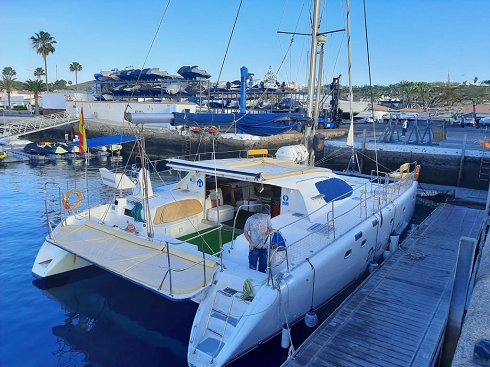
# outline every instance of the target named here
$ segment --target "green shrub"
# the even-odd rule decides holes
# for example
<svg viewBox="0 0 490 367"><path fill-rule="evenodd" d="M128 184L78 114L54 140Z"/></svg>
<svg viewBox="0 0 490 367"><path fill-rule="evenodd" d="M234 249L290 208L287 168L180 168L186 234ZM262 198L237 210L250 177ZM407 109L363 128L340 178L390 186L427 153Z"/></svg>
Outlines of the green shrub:
<svg viewBox="0 0 490 367"><path fill-rule="evenodd" d="M27 107L23 105L15 105L17 106L13 106L13 110L18 111L22 111L27 110Z"/></svg>

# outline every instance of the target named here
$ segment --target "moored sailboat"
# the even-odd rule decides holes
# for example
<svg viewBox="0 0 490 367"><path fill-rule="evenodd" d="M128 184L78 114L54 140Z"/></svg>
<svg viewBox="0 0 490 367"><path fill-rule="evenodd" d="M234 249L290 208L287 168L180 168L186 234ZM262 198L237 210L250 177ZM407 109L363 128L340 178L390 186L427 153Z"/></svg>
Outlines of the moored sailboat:
<svg viewBox="0 0 490 367"><path fill-rule="evenodd" d="M191 300L199 304L190 333L188 361L191 366L224 365L281 331L284 324L291 325L324 304L365 272L371 263L378 261L389 247L389 236L401 233L408 223L414 210L418 171L416 163L406 163L394 172L373 171L371 177L358 177L334 173L328 169L308 165L310 156L304 147L283 147L273 155L267 150L242 151L219 158L216 152L169 159L165 165L180 175L180 181L153 189L144 150L144 141L140 139L138 152L142 158L140 167L133 177L127 172L100 171L103 182L114 189L114 197L109 203L93 207L86 203L80 191L66 192L60 205L65 211L62 220L48 235L37 256L32 270L35 277L45 279L90 265L95 265L172 300ZM270 215L272 232L265 244L267 256L265 273L249 267L249 242L244 232L246 219L258 212ZM316 12L313 33L318 29L318 16ZM314 84L315 72L310 75L310 83ZM312 105L314 88L310 88Z"/></svg>

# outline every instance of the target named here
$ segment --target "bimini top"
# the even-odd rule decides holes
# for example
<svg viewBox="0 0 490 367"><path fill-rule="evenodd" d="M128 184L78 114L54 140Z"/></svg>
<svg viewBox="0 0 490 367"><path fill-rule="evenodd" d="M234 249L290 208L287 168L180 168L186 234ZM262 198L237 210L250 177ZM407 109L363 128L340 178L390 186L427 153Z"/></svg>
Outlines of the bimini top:
<svg viewBox="0 0 490 367"><path fill-rule="evenodd" d="M298 176L302 176L327 175L333 175L331 169L302 165L290 162L267 157L262 158L239 158L197 161L189 161L181 159L168 159L167 166L176 170L192 172L201 172L225 178L236 179L244 181L257 182L287 187L298 180Z"/></svg>

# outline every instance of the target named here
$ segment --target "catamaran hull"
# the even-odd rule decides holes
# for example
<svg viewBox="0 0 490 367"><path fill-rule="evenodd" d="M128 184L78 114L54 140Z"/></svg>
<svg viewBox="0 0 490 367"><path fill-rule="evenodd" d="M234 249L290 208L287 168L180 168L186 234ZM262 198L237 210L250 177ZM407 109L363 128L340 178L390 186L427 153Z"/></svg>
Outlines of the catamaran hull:
<svg viewBox="0 0 490 367"><path fill-rule="evenodd" d="M33 276L38 279L45 279L53 276L58 275L92 265L90 263L73 254L66 251L46 241L45 241L41 247L36 257L32 270Z"/></svg>
<svg viewBox="0 0 490 367"><path fill-rule="evenodd" d="M400 234L408 224L414 212L417 184L415 181L410 188L396 199L382 208L381 212L375 213L327 246L290 272L274 287L262 286L234 329L223 341L218 353L208 350L204 352L199 349L199 337L204 333L207 326L211 309L214 305L217 290L222 288L222 284L228 284L226 272L221 274L200 305L195 317L189 344L188 361L190 366L220 366L230 362L280 332L284 323L291 324L304 317L307 312L322 306L364 273L372 261L379 259L388 248L388 240L393 233Z"/></svg>

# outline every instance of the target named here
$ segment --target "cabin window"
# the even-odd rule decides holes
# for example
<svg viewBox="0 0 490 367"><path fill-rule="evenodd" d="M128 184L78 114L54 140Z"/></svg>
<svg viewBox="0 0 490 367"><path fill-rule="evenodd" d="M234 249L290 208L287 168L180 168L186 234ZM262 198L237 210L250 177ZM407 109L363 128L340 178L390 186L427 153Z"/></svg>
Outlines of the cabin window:
<svg viewBox="0 0 490 367"><path fill-rule="evenodd" d="M363 231L359 232L355 235L355 239L356 241L360 239L362 236L362 232Z"/></svg>
<svg viewBox="0 0 490 367"><path fill-rule="evenodd" d="M349 257L351 255L352 251L350 248L346 253L345 252L344 259L345 259Z"/></svg>
<svg viewBox="0 0 490 367"><path fill-rule="evenodd" d="M360 246L361 248L364 247L367 242L367 241L368 240L364 239L361 244Z"/></svg>
<svg viewBox="0 0 490 367"><path fill-rule="evenodd" d="M342 180L337 178L331 178L326 180L320 181L315 183L315 185L319 193L319 194L323 195L323 200L327 203L338 200L344 199L352 195L353 189L349 184Z"/></svg>
<svg viewBox="0 0 490 367"><path fill-rule="evenodd" d="M378 221L377 219L376 219L372 221L372 226L375 227L377 226L379 222Z"/></svg>

